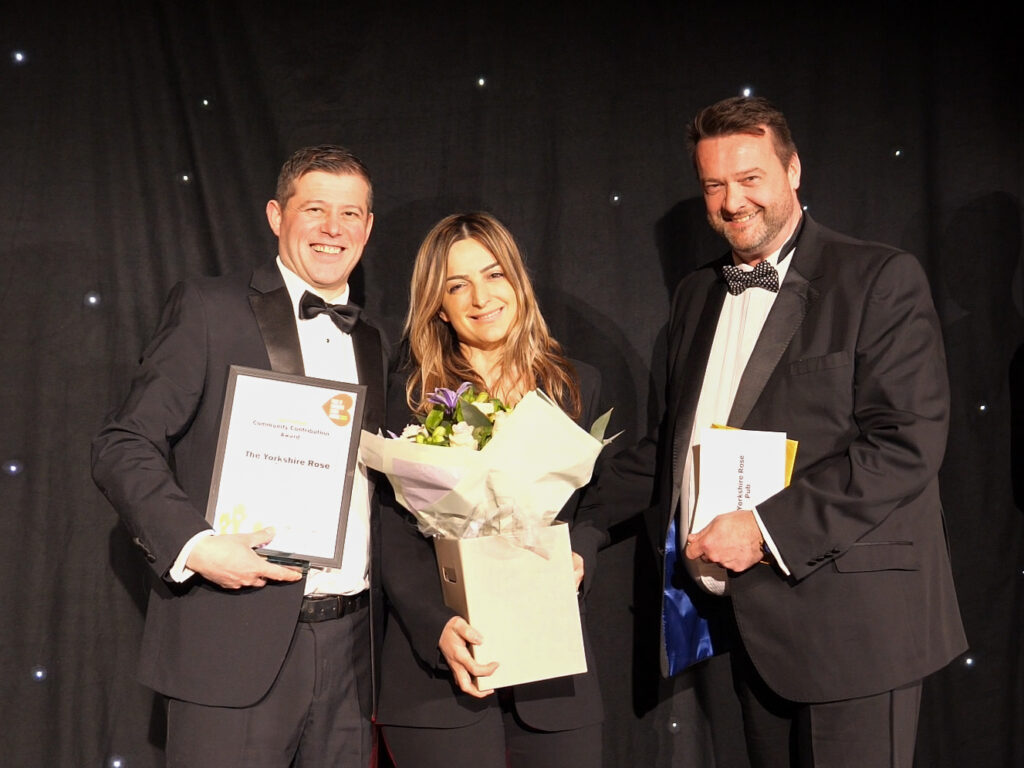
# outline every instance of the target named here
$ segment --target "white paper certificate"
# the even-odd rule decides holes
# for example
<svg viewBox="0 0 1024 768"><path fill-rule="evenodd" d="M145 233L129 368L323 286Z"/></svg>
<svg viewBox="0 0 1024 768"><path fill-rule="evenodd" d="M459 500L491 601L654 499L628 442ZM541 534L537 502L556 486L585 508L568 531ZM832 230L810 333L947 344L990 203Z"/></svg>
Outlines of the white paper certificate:
<svg viewBox="0 0 1024 768"><path fill-rule="evenodd" d="M231 366L206 517L217 533L245 533L273 526L276 536L262 554L340 568L363 411L364 386L240 367Z"/></svg>
<svg viewBox="0 0 1024 768"><path fill-rule="evenodd" d="M732 511L753 509L756 505L783 489L786 484L786 433L737 429L703 428L700 433L697 501L692 530L699 531L719 514Z"/></svg>

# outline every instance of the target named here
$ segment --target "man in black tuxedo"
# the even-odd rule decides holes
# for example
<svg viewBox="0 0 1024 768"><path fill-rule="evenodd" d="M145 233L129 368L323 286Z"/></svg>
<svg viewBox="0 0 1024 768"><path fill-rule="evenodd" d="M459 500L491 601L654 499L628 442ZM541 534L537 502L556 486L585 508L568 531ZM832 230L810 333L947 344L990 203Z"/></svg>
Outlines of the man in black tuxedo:
<svg viewBox="0 0 1024 768"><path fill-rule="evenodd" d="M945 449L949 403L943 345L926 278L914 257L893 247L854 240L820 226L803 213L798 200L801 164L783 114L761 98L730 98L702 110L690 125L691 150L711 226L728 241L732 252L686 276L675 291L669 324L667 402L659 434L613 460L590 498L607 508L653 501L645 516L667 586L662 617L670 615L672 584L687 583L702 611L731 629L734 682L742 708L749 755L753 766L912 766L922 678L966 649L950 568L936 477ZM751 509L727 510L694 525L696 495L694 457L701 430L714 424L784 433L799 443L791 485ZM663 671L671 670L672 633L662 621ZM666 553L681 552L673 573L666 573Z"/></svg>
<svg viewBox="0 0 1024 768"><path fill-rule="evenodd" d="M345 148L325 145L298 150L284 165L266 215L279 243L279 257L247 273L182 282L172 291L156 334L146 351L127 398L93 441L93 477L122 519L155 575L150 596L140 660L139 680L168 698L167 765L212 768L268 766L367 766L370 760L371 664L371 563L378 561L370 530L378 524L371 510L372 476L356 471L341 569L311 568L308 577L259 557L252 549L268 544L275 534L269 529L247 534L216 534L204 518L230 364L366 384L364 426L373 431L384 423L386 358L380 333L348 300L348 278L359 261L373 224L371 179L364 165ZM326 303L343 308L324 312Z"/></svg>

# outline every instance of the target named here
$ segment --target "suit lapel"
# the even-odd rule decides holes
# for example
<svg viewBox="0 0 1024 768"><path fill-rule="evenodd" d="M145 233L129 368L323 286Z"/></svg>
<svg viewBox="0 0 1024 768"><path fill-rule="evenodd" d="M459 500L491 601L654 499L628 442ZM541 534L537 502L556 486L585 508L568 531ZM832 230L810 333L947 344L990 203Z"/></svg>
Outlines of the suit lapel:
<svg viewBox="0 0 1024 768"><path fill-rule="evenodd" d="M363 423L363 428L374 433L385 424L385 361L380 333L376 327L360 320L353 329L352 336L359 382L367 387Z"/></svg>
<svg viewBox="0 0 1024 768"><path fill-rule="evenodd" d="M806 316L810 303L816 300L819 293L810 283L818 274L820 267L821 246L818 225L807 216L791 264L742 376L728 420L729 425L740 427L745 423L768 381Z"/></svg>
<svg viewBox="0 0 1024 768"><path fill-rule="evenodd" d="M729 417L729 425L742 426L807 313L809 283L802 275L794 274L795 263L790 269L774 303L741 378Z"/></svg>
<svg viewBox="0 0 1024 768"><path fill-rule="evenodd" d="M250 285L253 290L248 297L265 345L272 370L277 372L304 375L304 368L292 302L276 264L272 262L260 266L255 270Z"/></svg>
<svg viewBox="0 0 1024 768"><path fill-rule="evenodd" d="M668 511L670 516L678 507L691 431L709 357L726 292L725 282L718 278L709 288L691 340L687 345L684 336L678 348L673 351L674 358L671 380L671 390L674 396L670 409L673 431L672 453L673 479L672 501ZM668 526L668 518L663 523Z"/></svg>

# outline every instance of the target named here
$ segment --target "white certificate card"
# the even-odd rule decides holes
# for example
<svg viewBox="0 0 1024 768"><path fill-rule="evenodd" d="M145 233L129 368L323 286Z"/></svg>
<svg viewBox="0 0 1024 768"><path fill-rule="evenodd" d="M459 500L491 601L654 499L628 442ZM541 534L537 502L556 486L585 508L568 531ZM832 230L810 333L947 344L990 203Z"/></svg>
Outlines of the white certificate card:
<svg viewBox="0 0 1024 768"><path fill-rule="evenodd" d="M719 514L739 510L748 510L783 489L786 484L786 433L722 428L705 428L701 430L698 457L698 494L692 530L700 530Z"/></svg>

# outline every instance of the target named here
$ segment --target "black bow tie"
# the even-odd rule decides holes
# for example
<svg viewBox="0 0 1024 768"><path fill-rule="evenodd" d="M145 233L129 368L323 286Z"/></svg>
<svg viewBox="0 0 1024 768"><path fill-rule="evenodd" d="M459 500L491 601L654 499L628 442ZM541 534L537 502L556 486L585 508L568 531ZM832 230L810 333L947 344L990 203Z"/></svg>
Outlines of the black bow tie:
<svg viewBox="0 0 1024 768"><path fill-rule="evenodd" d="M328 304L321 298L306 290L301 297L299 307L299 316L304 319L311 319L323 313L327 313L338 328L345 333L350 333L357 322L361 310L359 306L351 303L347 304Z"/></svg>
<svg viewBox="0 0 1024 768"><path fill-rule="evenodd" d="M743 270L736 266L723 266L723 275L728 285L729 294L736 295L742 294L745 289L752 287L758 287L776 293L779 289L779 279L777 269L767 261L762 261L752 270Z"/></svg>

